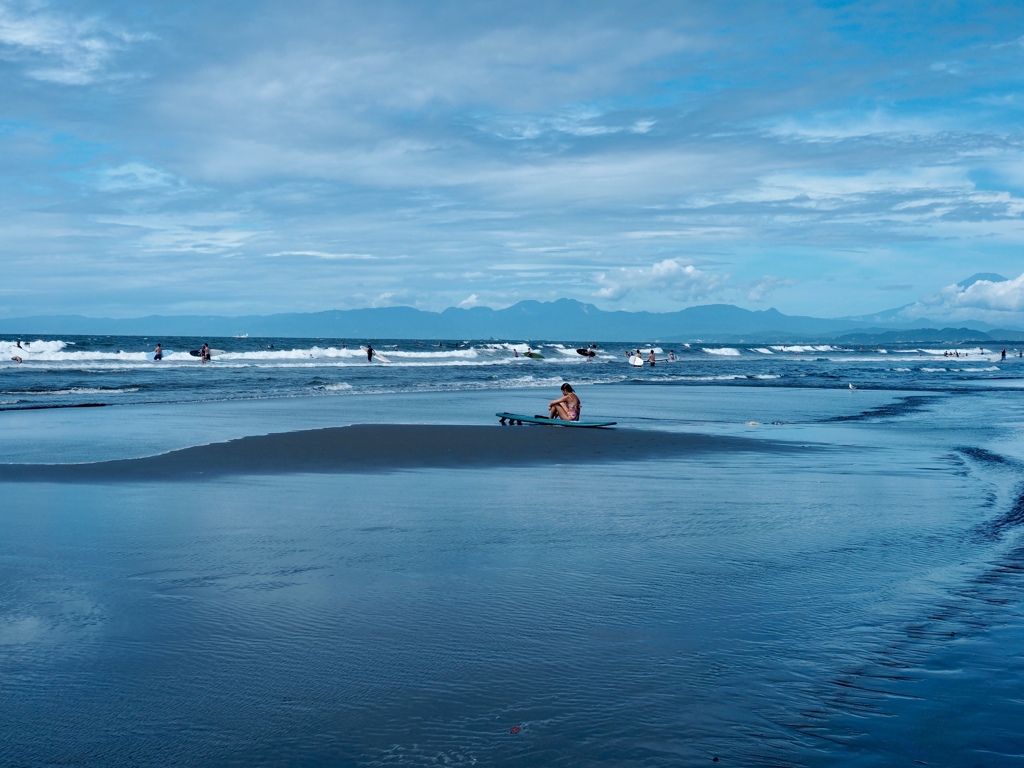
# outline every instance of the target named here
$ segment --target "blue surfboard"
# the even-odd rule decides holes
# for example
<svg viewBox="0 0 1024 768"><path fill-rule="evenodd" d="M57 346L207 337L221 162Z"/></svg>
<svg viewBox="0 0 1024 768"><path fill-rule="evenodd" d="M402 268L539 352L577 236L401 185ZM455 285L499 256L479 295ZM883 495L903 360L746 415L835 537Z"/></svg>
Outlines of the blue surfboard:
<svg viewBox="0 0 1024 768"><path fill-rule="evenodd" d="M541 416L532 416L516 414L505 412L496 413L502 425L521 425L525 423L567 427L596 428L613 426L618 422L610 421L569 421L558 419L553 419Z"/></svg>

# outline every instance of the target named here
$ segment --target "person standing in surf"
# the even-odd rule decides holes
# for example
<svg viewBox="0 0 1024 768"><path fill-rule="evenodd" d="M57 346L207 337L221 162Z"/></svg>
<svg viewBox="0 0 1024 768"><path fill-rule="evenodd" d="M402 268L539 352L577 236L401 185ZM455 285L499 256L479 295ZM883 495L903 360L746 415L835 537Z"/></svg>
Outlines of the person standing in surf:
<svg viewBox="0 0 1024 768"><path fill-rule="evenodd" d="M208 343L204 342L200 350L200 357L202 364L206 364L206 362L210 360L211 355Z"/></svg>
<svg viewBox="0 0 1024 768"><path fill-rule="evenodd" d="M579 398L575 393L571 385L567 383L563 383L561 390L563 396L549 403L549 418L570 421L578 421L580 416L581 402Z"/></svg>
<svg viewBox="0 0 1024 768"><path fill-rule="evenodd" d="M158 343L155 349L154 360L158 361L162 360L163 355L162 352L162 344Z"/></svg>
<svg viewBox="0 0 1024 768"><path fill-rule="evenodd" d="M368 362L372 362L373 357L375 353L372 345L368 344L366 349Z"/></svg>

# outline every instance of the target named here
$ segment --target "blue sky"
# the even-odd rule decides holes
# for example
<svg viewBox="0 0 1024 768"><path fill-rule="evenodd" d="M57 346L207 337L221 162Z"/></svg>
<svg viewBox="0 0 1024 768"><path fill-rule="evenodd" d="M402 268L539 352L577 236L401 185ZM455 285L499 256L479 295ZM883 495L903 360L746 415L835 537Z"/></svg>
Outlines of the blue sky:
<svg viewBox="0 0 1024 768"><path fill-rule="evenodd" d="M667 311L713 302L820 316L863 314L909 304L908 315L1024 324L1024 6L1017 2L457 2L132 2L0 0L0 317L57 312L122 318L147 314L241 314L400 305L431 309L570 297L608 309ZM1012 280L957 289L954 283L976 272L998 272Z"/></svg>

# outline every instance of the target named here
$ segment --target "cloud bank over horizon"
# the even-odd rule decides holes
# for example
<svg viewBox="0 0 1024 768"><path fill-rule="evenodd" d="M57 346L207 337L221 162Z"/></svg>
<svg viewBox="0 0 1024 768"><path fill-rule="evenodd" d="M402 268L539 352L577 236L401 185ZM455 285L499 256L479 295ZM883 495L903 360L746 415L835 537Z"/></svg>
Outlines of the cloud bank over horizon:
<svg viewBox="0 0 1024 768"><path fill-rule="evenodd" d="M1024 317L1024 273L1012 279L980 279L965 285L960 283L949 285L934 295L903 308L900 314L903 318L914 319L934 316L947 319L951 322L976 319L997 324L1009 322L1019 324Z"/></svg>
<svg viewBox="0 0 1024 768"><path fill-rule="evenodd" d="M118 318L148 314L260 314L402 304L433 310L569 297L611 309L669 311L709 301L823 317L870 313L904 305L905 317L966 318L1024 327L1022 278L955 289L952 283L978 271L1017 275L1024 238L1024 8L1012 2L982 2L940 10L921 3L740 5L688 2L589 3L309 2L302 11L280 1L160 4L107 1L0 0L0 146L4 159L0 225L0 317L62 312Z"/></svg>

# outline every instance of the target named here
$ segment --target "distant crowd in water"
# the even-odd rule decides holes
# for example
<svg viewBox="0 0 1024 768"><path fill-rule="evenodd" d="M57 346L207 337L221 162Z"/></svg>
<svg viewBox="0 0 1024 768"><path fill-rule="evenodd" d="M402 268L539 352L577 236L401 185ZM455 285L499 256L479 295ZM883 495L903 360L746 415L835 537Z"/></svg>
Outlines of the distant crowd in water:
<svg viewBox="0 0 1024 768"><path fill-rule="evenodd" d="M948 351L948 350L943 353L945 358L953 357L957 358L964 357L969 357L969 353L966 350L962 355L958 350ZM1007 352L1005 348L1002 348L1000 355L1000 359L1004 361L1007 357ZM1024 349L1019 349L1017 356L1019 358L1024 358ZM978 353L983 354L985 353L984 349L979 347Z"/></svg>

